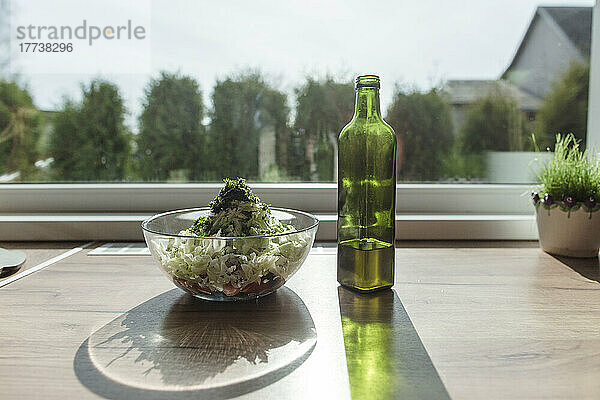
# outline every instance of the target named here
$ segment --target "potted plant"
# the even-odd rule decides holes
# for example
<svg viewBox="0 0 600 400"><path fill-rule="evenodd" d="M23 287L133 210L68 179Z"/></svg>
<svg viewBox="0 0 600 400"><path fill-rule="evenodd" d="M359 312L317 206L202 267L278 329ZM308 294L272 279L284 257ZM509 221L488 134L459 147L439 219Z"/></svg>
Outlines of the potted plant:
<svg viewBox="0 0 600 400"><path fill-rule="evenodd" d="M536 215L539 236L542 249L551 254L573 257L597 257L600 246L600 213L596 213L600 208L600 160L597 155L589 155L587 151L581 151L579 145L573 134L562 136L558 134L556 140L554 157L545 163L538 174L539 186L532 194Z"/></svg>

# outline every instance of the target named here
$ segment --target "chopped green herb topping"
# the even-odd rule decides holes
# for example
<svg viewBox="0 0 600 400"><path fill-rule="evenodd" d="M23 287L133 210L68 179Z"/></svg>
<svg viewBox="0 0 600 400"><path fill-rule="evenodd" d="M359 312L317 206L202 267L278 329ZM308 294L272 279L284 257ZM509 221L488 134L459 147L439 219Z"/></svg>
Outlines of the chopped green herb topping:
<svg viewBox="0 0 600 400"><path fill-rule="evenodd" d="M261 201L251 190L242 177L234 180L224 179L225 186L221 189L216 197L210 204L211 211L210 215L198 218L188 230L192 234L200 236L231 237L256 236L287 232L293 230L293 227L284 225L272 215L269 206Z"/></svg>
<svg viewBox="0 0 600 400"><path fill-rule="evenodd" d="M219 192L215 199L210 203L211 211L216 214L232 206L232 202L236 201L241 202L249 202L259 204L260 200L251 190L251 189L243 178L238 178L233 180L226 178L223 180L225 185Z"/></svg>

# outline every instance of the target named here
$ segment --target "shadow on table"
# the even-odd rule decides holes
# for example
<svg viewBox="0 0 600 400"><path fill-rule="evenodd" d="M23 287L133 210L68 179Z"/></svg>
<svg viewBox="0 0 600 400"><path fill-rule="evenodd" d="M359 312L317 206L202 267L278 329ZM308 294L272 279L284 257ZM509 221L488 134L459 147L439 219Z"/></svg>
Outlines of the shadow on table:
<svg viewBox="0 0 600 400"><path fill-rule="evenodd" d="M395 291L388 290L367 294L358 293L339 286L338 291L348 370L352 397L359 399L366 398L437 399L446 399L450 398L431 360Z"/></svg>
<svg viewBox="0 0 600 400"><path fill-rule="evenodd" d="M588 279L600 282L600 260L598 257L592 258L575 258L553 255L551 256L556 259L584 277Z"/></svg>
<svg viewBox="0 0 600 400"><path fill-rule="evenodd" d="M14 267L10 267L0 268L0 279L9 277L20 270L21 270L21 265Z"/></svg>
<svg viewBox="0 0 600 400"><path fill-rule="evenodd" d="M255 301L236 303L212 303L199 300L176 289L164 293L134 308L92 334L79 348L74 359L74 370L80 382L95 393L111 399L179 399L206 396L213 398L230 398L260 389L286 376L306 360L316 344L316 332L310 313L300 298L290 289L282 288L275 293Z"/></svg>

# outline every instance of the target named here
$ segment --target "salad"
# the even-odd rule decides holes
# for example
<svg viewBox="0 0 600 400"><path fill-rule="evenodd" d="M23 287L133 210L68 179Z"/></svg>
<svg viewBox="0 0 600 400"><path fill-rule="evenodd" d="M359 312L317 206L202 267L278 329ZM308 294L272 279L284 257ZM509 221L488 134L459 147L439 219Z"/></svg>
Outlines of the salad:
<svg viewBox="0 0 600 400"><path fill-rule="evenodd" d="M155 244L162 268L173 278L175 284L192 293L210 295L221 293L226 296L258 296L272 291L283 285L288 278L300 267L312 244L311 234L305 231L299 232L291 225L284 224L272 215L270 207L258 198L242 178L233 180L225 179L225 184L216 197L210 204L210 212L206 216L198 218L189 228L180 232L183 237L172 238L167 241L157 241Z"/></svg>

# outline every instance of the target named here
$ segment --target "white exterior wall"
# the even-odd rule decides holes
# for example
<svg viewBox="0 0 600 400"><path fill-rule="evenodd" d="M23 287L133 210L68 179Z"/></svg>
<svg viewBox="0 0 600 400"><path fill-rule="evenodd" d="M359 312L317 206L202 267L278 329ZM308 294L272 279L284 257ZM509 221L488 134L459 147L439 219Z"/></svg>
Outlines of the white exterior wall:
<svg viewBox="0 0 600 400"><path fill-rule="evenodd" d="M276 164L276 133L274 127L270 126L264 127L260 133L259 142L259 157L258 161L259 171L259 176L262 177L267 173L272 166Z"/></svg>
<svg viewBox="0 0 600 400"><path fill-rule="evenodd" d="M552 82L575 61L584 61L580 53L556 24L549 18L538 15L535 19L528 37L517 59L507 75L507 79L524 90L539 97L543 97L547 92Z"/></svg>

